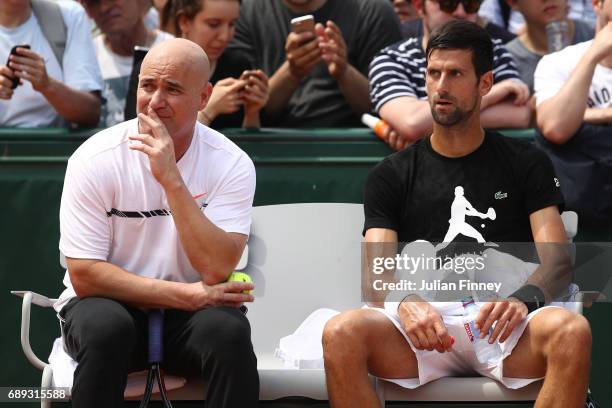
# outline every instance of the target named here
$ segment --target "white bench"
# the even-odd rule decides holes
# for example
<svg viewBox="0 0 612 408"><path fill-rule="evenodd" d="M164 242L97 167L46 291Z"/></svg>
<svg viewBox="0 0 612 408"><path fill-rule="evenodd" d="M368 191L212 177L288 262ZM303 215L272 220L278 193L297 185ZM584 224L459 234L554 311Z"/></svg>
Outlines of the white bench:
<svg viewBox="0 0 612 408"><path fill-rule="evenodd" d="M273 356L280 338L292 333L311 312L321 307L342 310L361 307L361 235L364 218L362 204L348 204L322 203L318 204L291 204L256 207L253 212L253 221L248 246L248 261L244 271L251 275L256 285L254 293L256 300L249 308L248 317L251 323L253 344L258 360L261 400L273 400L285 397L305 397L317 400L327 400L324 370L318 369L300 370L283 368L283 362ZM487 377L446 378L435 381L415 390L408 390L391 383L371 378L382 401L534 401L541 384L536 383L519 390L510 390ZM38 368L43 370L42 386L53 385L53 369L33 354L29 342L29 318L31 302L49 308L54 300L29 292L15 292L24 297L21 335L24 351L29 360ZM168 392L172 400L201 400L203 385L200 381L187 381L186 386ZM570 239L576 234L577 216L573 213L564 213L563 218ZM41 407L48 407L48 401L43 401Z"/></svg>

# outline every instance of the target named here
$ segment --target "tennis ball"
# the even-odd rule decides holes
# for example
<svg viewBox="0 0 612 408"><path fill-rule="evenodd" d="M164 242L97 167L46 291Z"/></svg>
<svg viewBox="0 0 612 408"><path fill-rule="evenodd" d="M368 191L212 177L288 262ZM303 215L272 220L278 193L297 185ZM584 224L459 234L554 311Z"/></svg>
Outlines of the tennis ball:
<svg viewBox="0 0 612 408"><path fill-rule="evenodd" d="M230 276L227 281L230 282L239 282L252 283L252 279L251 278L248 274L241 272L234 271ZM246 290L242 293L251 294L252 290Z"/></svg>

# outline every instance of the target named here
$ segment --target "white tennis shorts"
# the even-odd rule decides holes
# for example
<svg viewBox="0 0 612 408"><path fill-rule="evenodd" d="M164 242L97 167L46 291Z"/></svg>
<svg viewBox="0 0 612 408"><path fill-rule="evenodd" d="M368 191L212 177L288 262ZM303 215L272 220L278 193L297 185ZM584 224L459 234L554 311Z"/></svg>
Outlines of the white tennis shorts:
<svg viewBox="0 0 612 408"><path fill-rule="evenodd" d="M437 351L419 350L414 347L402 327L397 314L393 315L384 309L378 308L370 308L380 312L386 316L402 334L416 355L418 366L419 377L404 379L383 379L409 389L413 389L440 378L452 376L479 375L486 376L499 382L511 389L516 389L524 387L543 378L531 378L527 379L503 377L503 360L511 354L531 319L543 310L548 308L561 306L548 306L536 310L527 315L523 322L517 326L505 342L500 344L502 352L502 358L498 364L490 365L481 363L477 360L471 343L466 335L461 315L442 315L445 324L449 334L456 339L451 352L440 353Z"/></svg>

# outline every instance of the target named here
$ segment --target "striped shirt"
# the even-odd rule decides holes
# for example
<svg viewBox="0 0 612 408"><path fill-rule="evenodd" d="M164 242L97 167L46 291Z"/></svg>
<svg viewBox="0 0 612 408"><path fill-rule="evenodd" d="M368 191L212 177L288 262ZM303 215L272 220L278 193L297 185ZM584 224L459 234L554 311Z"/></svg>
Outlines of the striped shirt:
<svg viewBox="0 0 612 408"><path fill-rule="evenodd" d="M381 107L387 102L398 97L407 96L422 100L428 99L425 83L426 65L426 57L421 45L422 37L413 37L382 49L370 63L369 71L370 97L375 111L379 112ZM511 55L506 49L501 40L492 38L494 57L494 82L510 79L520 80Z"/></svg>

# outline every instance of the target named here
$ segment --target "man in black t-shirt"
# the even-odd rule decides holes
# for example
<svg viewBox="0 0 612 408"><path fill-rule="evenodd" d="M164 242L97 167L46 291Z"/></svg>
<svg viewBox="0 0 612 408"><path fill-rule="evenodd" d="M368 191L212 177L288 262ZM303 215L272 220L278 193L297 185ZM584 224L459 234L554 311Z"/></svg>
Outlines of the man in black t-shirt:
<svg viewBox="0 0 612 408"><path fill-rule="evenodd" d="M361 126L360 117L371 110L368 88L368 67L374 55L383 48L401 39L399 21L389 0L243 0L236 28L236 34L230 48L239 50L249 57L253 66L260 68L270 77L270 96L265 109L266 115L263 126L286 127L332 127ZM315 29L298 33L293 32L290 21L294 18L310 14L314 17Z"/></svg>
<svg viewBox="0 0 612 408"><path fill-rule="evenodd" d="M365 188L365 244L394 244L419 240L435 241L567 243L559 211L563 199L550 162L545 155L530 145L482 129L480 121L480 102L492 87L492 43L485 30L470 22L453 20L433 32L426 51L427 60L426 83L429 103L434 122L432 135L387 158L372 170ZM591 330L585 317L556 306L540 307L551 302L570 282L570 261L563 251L539 251L541 263L521 288L504 298L482 304L475 320L476 327L491 344L499 342L500 355L486 363L478 362L463 325L461 302L458 311L446 310L413 294L407 296L399 302L389 302L343 313L328 322L322 335L329 397L334 407L380 406L368 377L368 373L411 389L441 377L475 372L494 379L511 388L518 388L545 377L536 405L544 407L584 407L587 389L591 348ZM551 252L556 262L556 268L548 268ZM451 333L457 333L455 346Z"/></svg>
<svg viewBox="0 0 612 408"><path fill-rule="evenodd" d="M428 0L411 0L420 17L421 30L417 30L414 34L381 50L372 60L369 71L370 93L373 108L391 127L383 136L392 149L399 150L432 132L433 121L429 109L425 82L426 58L424 50L432 31L447 22L455 20L476 21L480 0L446 0L442 1ZM484 128L522 128L529 127L532 113L527 103L529 99L529 91L526 85L521 81L512 58L506 49L505 42L497 36L490 33L493 42L494 56L494 84L490 92L482 99L480 120ZM411 115L405 115L405 111L410 111ZM418 23L410 21L409 25Z"/></svg>

